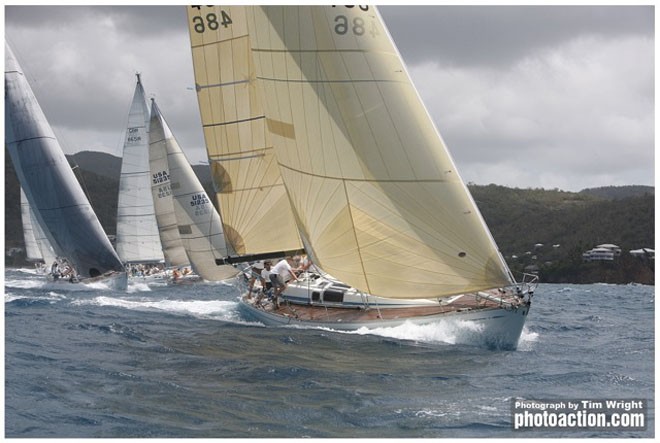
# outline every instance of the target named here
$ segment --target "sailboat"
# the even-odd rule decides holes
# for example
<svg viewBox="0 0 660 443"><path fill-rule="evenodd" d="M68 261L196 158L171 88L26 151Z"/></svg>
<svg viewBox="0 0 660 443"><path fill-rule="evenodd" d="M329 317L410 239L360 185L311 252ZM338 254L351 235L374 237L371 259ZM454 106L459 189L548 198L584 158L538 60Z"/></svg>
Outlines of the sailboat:
<svg viewBox="0 0 660 443"><path fill-rule="evenodd" d="M239 271L231 265L217 265L215 260L228 255L220 218L167 124L154 99L152 99L151 117L149 129L150 147L155 156L157 150L161 152L159 157L167 159L167 168L160 171L162 177L167 177L169 195L162 197L168 197L172 204L174 219L182 247L192 266L195 273L206 281L221 281L235 277Z"/></svg>
<svg viewBox="0 0 660 443"><path fill-rule="evenodd" d="M37 222L33 211L22 188L20 190L21 216L26 252L26 260L34 264L36 270L40 273L45 273L49 266L55 262L56 258L54 251L43 231Z"/></svg>
<svg viewBox="0 0 660 443"><path fill-rule="evenodd" d="M179 231L175 213L171 186L167 151L162 131L157 132L157 119L149 132L149 161L151 177L151 191L159 234L166 268L172 269L173 277L177 277L178 269L185 270L191 267L190 261L184 247ZM153 116L150 116L150 127L151 121Z"/></svg>
<svg viewBox="0 0 660 443"><path fill-rule="evenodd" d="M14 54L6 41L5 46L5 141L21 186L34 213L36 221L45 233L57 256L65 257L76 273L75 282L101 282L116 289L126 289L127 277L122 263L113 248L87 198L80 186Z"/></svg>
<svg viewBox="0 0 660 443"><path fill-rule="evenodd" d="M281 296L286 303L280 309L272 303L256 303L249 293L240 300L245 313L267 325L296 325L348 330L415 325L470 325L464 340L515 349L526 321L537 279L526 275L519 283L514 279L415 88L375 6L244 6L240 7L188 6L189 29L199 105L209 157L228 242L238 254L226 258L223 263L261 259L283 249L281 243L250 245L250 233L228 213L260 219L260 205L275 188L284 192L276 210L291 223L262 221L260 233L284 233L295 227L297 238L286 247L301 245L315 269L289 284ZM277 170L261 187L259 170Z"/></svg>
<svg viewBox="0 0 660 443"><path fill-rule="evenodd" d="M149 166L148 136L149 110L145 98L144 90L141 81L140 74L136 74L137 80L134 94L129 113L123 151L118 197L116 247L119 257L126 263L159 263L164 261L151 193L151 174Z"/></svg>
<svg viewBox="0 0 660 443"><path fill-rule="evenodd" d="M163 280L165 273L159 272L151 274L150 270L164 263L164 259L151 190L151 174L149 160L149 143L148 136L149 112L139 72L129 112L124 142L119 188L117 214L116 249L120 258L130 270L129 277L146 281L156 279Z"/></svg>

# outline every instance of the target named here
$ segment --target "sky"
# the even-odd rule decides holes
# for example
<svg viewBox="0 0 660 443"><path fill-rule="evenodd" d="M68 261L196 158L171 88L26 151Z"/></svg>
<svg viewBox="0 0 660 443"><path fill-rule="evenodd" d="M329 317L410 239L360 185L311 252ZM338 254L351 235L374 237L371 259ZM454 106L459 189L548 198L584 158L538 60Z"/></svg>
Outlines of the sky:
<svg viewBox="0 0 660 443"><path fill-rule="evenodd" d="M402 56L415 85L465 181L481 185L494 184L510 187L556 189L575 191L599 186L654 185L654 55L654 8L651 4L632 6L380 6L380 12ZM5 36L20 62L47 117L67 154L86 150L103 151L120 157L128 113L135 85L135 73L140 71L147 96L154 97L179 143L193 164L206 161L191 59L185 6L5 6Z"/></svg>

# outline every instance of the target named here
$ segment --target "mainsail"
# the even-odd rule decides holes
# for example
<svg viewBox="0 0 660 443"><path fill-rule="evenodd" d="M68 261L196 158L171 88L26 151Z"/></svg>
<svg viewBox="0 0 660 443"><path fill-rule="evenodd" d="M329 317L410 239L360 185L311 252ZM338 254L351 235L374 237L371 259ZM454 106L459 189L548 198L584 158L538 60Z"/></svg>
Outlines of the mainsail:
<svg viewBox="0 0 660 443"><path fill-rule="evenodd" d="M226 265L217 266L216 261L229 255L225 242L221 220L184 154L170 130L154 100L152 100L150 130L153 134L152 141L167 152L168 172L173 201L173 206L179 234L184 248L196 273L206 280L213 281L223 280L234 276L239 272L236 268Z"/></svg>
<svg viewBox="0 0 660 443"><path fill-rule="evenodd" d="M190 34L197 92L207 151L226 238L228 245L241 255L297 250L301 248L301 242L285 189L282 182L258 91L248 31L245 7L189 7ZM231 26L207 26L209 18L219 23L230 18Z"/></svg>
<svg viewBox="0 0 660 443"><path fill-rule="evenodd" d="M117 217L116 251L124 263L156 263L164 260L151 191L151 175L149 163L148 132L149 112L139 74L137 74L137 82L129 114L123 150L122 165L119 186Z"/></svg>
<svg viewBox="0 0 660 443"><path fill-rule="evenodd" d="M113 248L75 176L9 45L5 42L5 141L21 185L39 224L43 229L58 256L66 257L82 277L94 277L109 271L124 271L124 267Z"/></svg>

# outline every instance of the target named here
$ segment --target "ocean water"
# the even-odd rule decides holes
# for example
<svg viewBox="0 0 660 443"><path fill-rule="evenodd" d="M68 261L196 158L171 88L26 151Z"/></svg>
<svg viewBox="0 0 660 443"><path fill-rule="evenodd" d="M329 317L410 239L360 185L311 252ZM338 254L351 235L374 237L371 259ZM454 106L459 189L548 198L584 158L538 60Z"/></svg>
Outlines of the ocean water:
<svg viewBox="0 0 660 443"><path fill-rule="evenodd" d="M222 283L169 287L132 283L124 294L101 287L72 291L46 289L41 277L24 270L5 270L5 437L36 438L158 438L263 438L350 438L421 438L654 437L654 287L637 285L539 285L518 350L504 351L454 344L457 332L407 326L376 331L348 333L314 329L270 328L244 320L238 310L237 289ZM513 399L644 399L648 400L646 431L538 430L513 430L511 407Z"/></svg>

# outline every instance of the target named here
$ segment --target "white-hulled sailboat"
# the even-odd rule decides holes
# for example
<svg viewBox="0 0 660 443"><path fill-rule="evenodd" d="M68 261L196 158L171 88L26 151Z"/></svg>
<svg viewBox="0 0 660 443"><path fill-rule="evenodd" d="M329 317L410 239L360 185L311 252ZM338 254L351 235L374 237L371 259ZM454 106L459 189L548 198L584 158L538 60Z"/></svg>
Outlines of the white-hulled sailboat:
<svg viewBox="0 0 660 443"><path fill-rule="evenodd" d="M174 219L182 247L192 266L193 271L206 281L220 281L235 277L239 272L235 267L228 265L217 266L216 260L228 255L220 218L164 119L154 99L152 99L151 116L149 129L150 147L154 154L160 150L160 157L167 158L167 168L161 171L163 177L167 177L169 198L172 203Z"/></svg>
<svg viewBox="0 0 660 443"><path fill-rule="evenodd" d="M149 159L149 149L148 128L150 117L140 74L136 74L137 80L129 112L124 141L119 187L117 213L116 248L118 255L126 266L131 279L147 282L164 282L167 276L165 271L155 272L151 269L160 269L165 262L155 212L151 188L151 173Z"/></svg>
<svg viewBox="0 0 660 443"><path fill-rule="evenodd" d="M141 80L140 74L136 74L137 80L129 114L123 149L122 163L119 186L117 217L116 249L121 259L126 263L160 263L164 261L151 192L151 173L149 165L148 135L149 113Z"/></svg>
<svg viewBox="0 0 660 443"><path fill-rule="evenodd" d="M123 266L79 184L9 45L5 42L5 141L20 183L39 225L45 233L57 256L65 257L76 273L75 282L101 282L116 289L127 289L127 276Z"/></svg>
<svg viewBox="0 0 660 443"><path fill-rule="evenodd" d="M265 200L270 187L260 187L260 175L251 176L258 167L267 170L276 161L279 176L266 183L275 187L282 182L288 204L278 204L279 216L291 210L299 240L319 272L306 274L300 281L290 283L282 296L288 304L278 309L270 303L258 304L247 294L240 305L253 317L268 325L306 325L352 330L362 328L397 326L407 322L425 325L471 322L473 333L461 336L469 343L479 342L506 348L516 348L529 308L536 281L516 283L426 110L375 7L322 6L207 7L194 6L187 9L199 103L207 148L229 243L239 255L225 260L257 259L282 248L268 244L252 249L244 239L244 226L226 215L229 211L241 214L245 219L260 218L259 207L243 194L253 193ZM292 226L265 220L260 233L286 232Z"/></svg>
<svg viewBox="0 0 660 443"><path fill-rule="evenodd" d="M40 227L37 221L33 211L22 188L20 190L21 215L27 261L33 263L37 272L45 274L51 266L56 260L56 256L53 249L43 231Z"/></svg>

